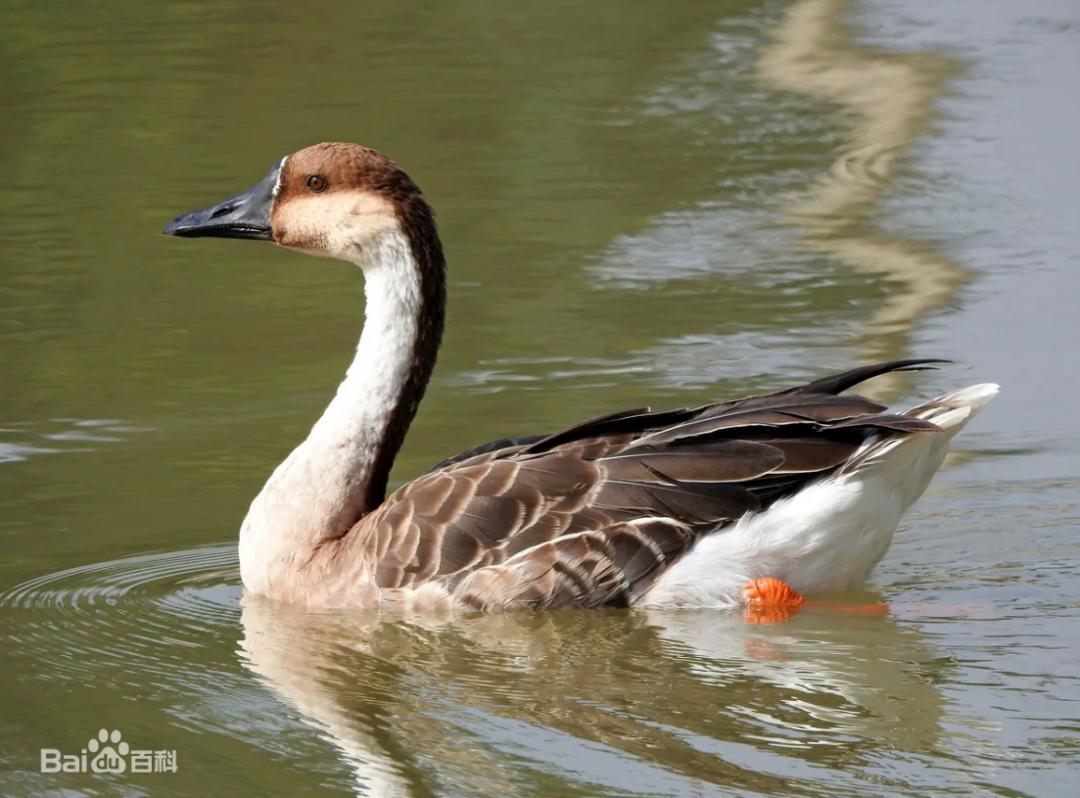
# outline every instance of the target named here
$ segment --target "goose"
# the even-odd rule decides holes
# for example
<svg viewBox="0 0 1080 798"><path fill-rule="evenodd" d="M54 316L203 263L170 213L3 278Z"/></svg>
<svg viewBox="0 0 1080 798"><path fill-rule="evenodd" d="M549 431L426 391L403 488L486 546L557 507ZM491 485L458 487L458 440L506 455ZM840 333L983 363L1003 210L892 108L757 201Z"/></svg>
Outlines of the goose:
<svg viewBox="0 0 1080 798"><path fill-rule="evenodd" d="M796 603L805 595L843 592L861 587L888 549L903 513L921 495L944 460L951 438L998 393L996 384L968 386L898 413L846 390L880 374L931 368L942 360L909 359L864 366L784 390L693 407L654 411L647 407L612 412L555 432L494 440L450 457L387 495L389 473L433 372L444 327L446 264L433 211L417 186L396 163L373 149L346 143L322 143L287 155L253 188L213 207L179 215L163 229L167 235L262 240L308 254L341 259L358 265L364 273L365 321L354 359L335 395L304 441L278 466L250 506L239 535L240 572L248 594L309 608L422 613L609 607L736 607L780 593Z"/></svg>

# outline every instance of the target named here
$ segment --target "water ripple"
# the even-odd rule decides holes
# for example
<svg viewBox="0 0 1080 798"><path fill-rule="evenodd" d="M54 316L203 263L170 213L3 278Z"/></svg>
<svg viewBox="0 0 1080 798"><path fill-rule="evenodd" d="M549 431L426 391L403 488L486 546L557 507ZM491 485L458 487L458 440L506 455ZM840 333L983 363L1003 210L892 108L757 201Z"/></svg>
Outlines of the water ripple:
<svg viewBox="0 0 1080 798"><path fill-rule="evenodd" d="M0 428L0 438L18 436L17 440L0 440L0 463L22 461L33 455L91 451L96 448L96 444L122 442L125 435L136 432L146 432L146 428L131 425L119 419L95 419L55 418L39 424L13 423Z"/></svg>
<svg viewBox="0 0 1080 798"><path fill-rule="evenodd" d="M149 672L168 670L175 675L176 648L201 647L209 631L238 625L240 588L235 544L139 555L73 568L32 579L0 594L0 610L21 613L16 632L8 637L26 654L50 660L55 678L80 678L110 666L129 667L136 662Z"/></svg>

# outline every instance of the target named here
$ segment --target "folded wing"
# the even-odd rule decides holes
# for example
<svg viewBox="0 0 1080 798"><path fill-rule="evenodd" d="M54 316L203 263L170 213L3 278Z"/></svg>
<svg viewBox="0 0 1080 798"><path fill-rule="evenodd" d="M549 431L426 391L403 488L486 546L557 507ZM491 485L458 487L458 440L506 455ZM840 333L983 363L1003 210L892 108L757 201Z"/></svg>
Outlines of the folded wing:
<svg viewBox="0 0 1080 798"><path fill-rule="evenodd" d="M460 606L483 609L627 606L634 604L666 569L705 535L718 534L745 514L758 511L843 467L868 440L940 431L934 424L905 415L887 413L885 407L863 397L836 394L879 373L922 368L932 361L899 361L853 370L786 391L693 408L657 412L641 409L606 415L550 435L491 442L450 459L398 490L354 531L380 589L411 589L427 584L445 591Z"/></svg>

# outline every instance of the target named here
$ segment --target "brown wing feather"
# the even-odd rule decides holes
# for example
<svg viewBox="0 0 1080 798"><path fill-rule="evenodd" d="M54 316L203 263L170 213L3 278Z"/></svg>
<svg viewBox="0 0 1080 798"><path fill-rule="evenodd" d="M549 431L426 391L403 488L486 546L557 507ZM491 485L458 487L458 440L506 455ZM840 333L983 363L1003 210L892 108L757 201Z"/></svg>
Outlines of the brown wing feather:
<svg viewBox="0 0 1080 798"><path fill-rule="evenodd" d="M477 609L631 605L646 592L660 574L704 535L718 533L747 513L757 511L842 467L868 439L937 431L933 424L905 415L887 414L882 406L863 397L833 395L870 375L922 367L921 361L900 361L848 372L788 391L694 408L652 413L645 409L610 414L545 437L535 436L486 444L448 461L398 490L354 529L347 544L360 547L379 588L393 590L435 586L461 606Z"/></svg>

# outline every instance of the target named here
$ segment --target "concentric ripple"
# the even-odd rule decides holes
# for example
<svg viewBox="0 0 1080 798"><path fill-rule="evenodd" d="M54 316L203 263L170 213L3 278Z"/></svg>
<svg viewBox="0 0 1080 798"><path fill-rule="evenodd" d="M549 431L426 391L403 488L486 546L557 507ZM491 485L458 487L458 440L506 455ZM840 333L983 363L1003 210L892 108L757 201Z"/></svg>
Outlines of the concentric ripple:
<svg viewBox="0 0 1080 798"><path fill-rule="evenodd" d="M166 671L177 677L178 664L191 661L191 648L200 648L224 630L238 626L240 586L235 543L134 556L70 569L29 580L0 595L0 618L9 629L8 639L26 655L40 657L54 678L83 678L113 666L127 670L134 666L149 672Z"/></svg>

